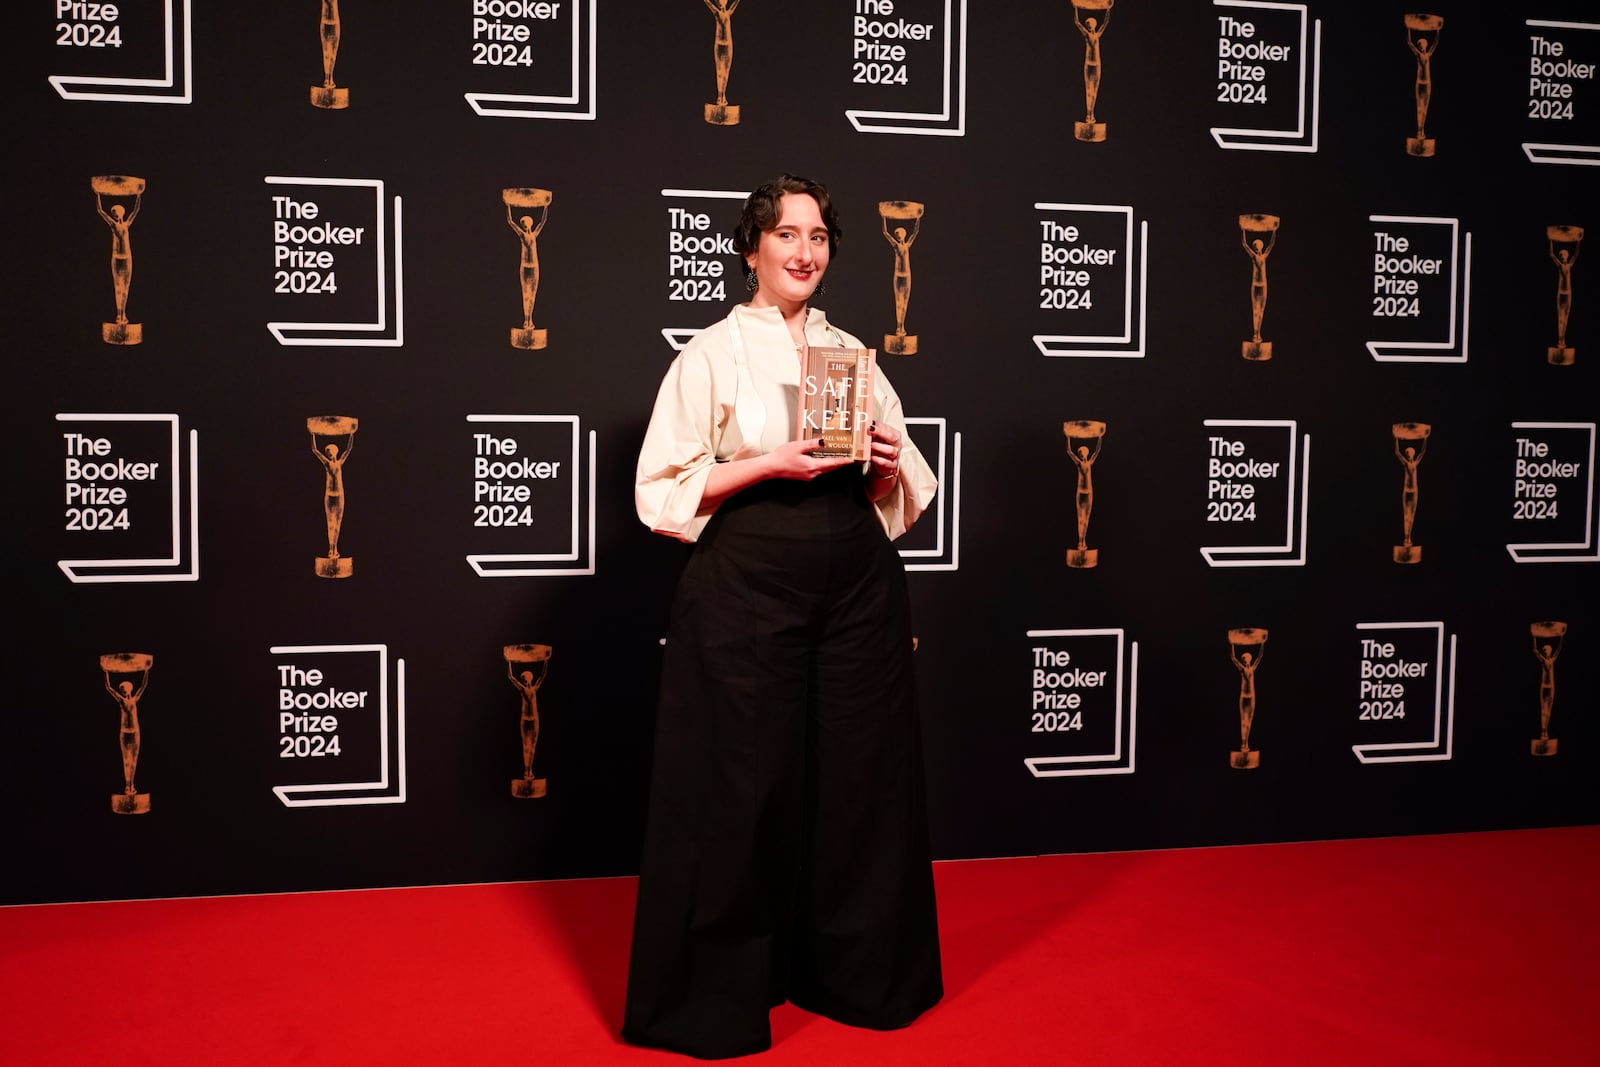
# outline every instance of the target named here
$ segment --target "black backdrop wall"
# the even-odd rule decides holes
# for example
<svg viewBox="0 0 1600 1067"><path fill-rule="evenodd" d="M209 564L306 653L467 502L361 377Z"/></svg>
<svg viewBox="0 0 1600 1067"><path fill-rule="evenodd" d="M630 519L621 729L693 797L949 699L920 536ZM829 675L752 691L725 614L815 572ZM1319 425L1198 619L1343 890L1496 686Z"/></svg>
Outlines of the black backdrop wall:
<svg viewBox="0 0 1600 1067"><path fill-rule="evenodd" d="M746 190L786 169L829 182L847 231L821 304L880 351L943 483L936 507L902 543L914 587L936 853L946 858L1467 830L1595 822L1597 567L1595 282L1582 231L1594 223L1600 146L1600 13L1579 0L1505 6L1173 0L730 3L731 65L719 109L716 0L235 4L149 0L104 5L32 0L13 9L4 301L12 544L3 810L6 903L613 875L635 870L665 608L685 548L644 530L632 513L632 466L657 381L679 345L744 295L724 237ZM912 283L902 320L895 305L896 228ZM524 707L541 717L530 775L524 762Z"/></svg>

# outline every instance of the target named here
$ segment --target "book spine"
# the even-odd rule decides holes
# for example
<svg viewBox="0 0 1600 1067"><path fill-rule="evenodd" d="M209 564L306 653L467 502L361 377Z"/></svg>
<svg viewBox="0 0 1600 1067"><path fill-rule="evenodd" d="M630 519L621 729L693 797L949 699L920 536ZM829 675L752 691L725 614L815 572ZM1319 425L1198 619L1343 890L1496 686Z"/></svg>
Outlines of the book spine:
<svg viewBox="0 0 1600 1067"><path fill-rule="evenodd" d="M858 350L856 373L857 393L855 399L856 412L853 457L857 462L871 459L871 438L867 429L871 419L876 349L865 348Z"/></svg>

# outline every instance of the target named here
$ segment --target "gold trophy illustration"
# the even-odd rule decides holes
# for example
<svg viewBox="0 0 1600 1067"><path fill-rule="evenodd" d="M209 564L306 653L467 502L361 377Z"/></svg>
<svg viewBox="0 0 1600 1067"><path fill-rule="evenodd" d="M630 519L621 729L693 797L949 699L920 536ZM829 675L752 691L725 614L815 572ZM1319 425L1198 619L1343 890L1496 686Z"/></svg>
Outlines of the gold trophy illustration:
<svg viewBox="0 0 1600 1067"><path fill-rule="evenodd" d="M1106 124L1096 120L1095 111L1102 71L1101 38L1108 24L1114 0L1073 0L1074 23L1085 41L1085 55L1083 70L1085 89L1086 119L1074 123L1074 135L1080 142L1104 142L1107 134Z"/></svg>
<svg viewBox="0 0 1600 1067"><path fill-rule="evenodd" d="M1558 342L1547 349L1547 360L1551 365L1569 366L1574 362L1576 353L1574 348L1568 346L1566 336L1571 310L1573 290L1572 269L1577 260L1584 230L1579 226L1558 225L1547 227L1551 258L1558 270L1557 301Z"/></svg>
<svg viewBox="0 0 1600 1067"><path fill-rule="evenodd" d="M124 781L123 792L110 795L111 809L116 814L145 814L150 810L150 794L137 792L134 779L140 746L140 728L138 718L138 704L146 689L154 656L142 653L113 653L101 655L98 660L104 676L104 688L118 706L120 717L119 743L121 751ZM119 676L114 682L113 675Z"/></svg>
<svg viewBox="0 0 1600 1067"><path fill-rule="evenodd" d="M740 121L740 107L727 102L726 90L731 70L733 54L733 39L731 18L742 0L701 0L715 19L714 48L714 59L717 94L716 102L704 104L704 118L707 123L725 126L737 125Z"/></svg>
<svg viewBox="0 0 1600 1067"><path fill-rule="evenodd" d="M1251 749L1249 741L1257 700L1255 675L1263 654L1269 631L1259 628L1238 628L1227 631L1231 658L1240 675L1239 715L1241 736L1241 748L1230 753L1230 766L1235 769L1256 769L1259 765L1259 751Z"/></svg>
<svg viewBox="0 0 1600 1067"><path fill-rule="evenodd" d="M533 762L540 729L537 693L547 674L553 646L538 644L513 644L502 647L507 666L508 676L521 697L520 724L524 774L511 781L511 794L519 798L538 798L546 795L547 779L533 777Z"/></svg>
<svg viewBox="0 0 1600 1067"><path fill-rule="evenodd" d="M1262 341L1261 330L1268 295L1267 260L1274 246L1280 223L1278 215L1251 213L1239 215L1242 244L1252 263L1250 294L1253 330L1252 340L1242 343L1242 355L1245 360L1266 361L1272 359L1272 342Z"/></svg>
<svg viewBox="0 0 1600 1067"><path fill-rule="evenodd" d="M1063 427L1069 457L1076 468L1076 489L1075 494L1077 547L1066 550L1066 563L1068 567L1086 569L1098 566L1098 550L1086 547L1086 534L1093 502L1092 467L1100 452L1106 430L1106 423L1092 420L1064 421Z"/></svg>
<svg viewBox="0 0 1600 1067"><path fill-rule="evenodd" d="M96 211L112 232L111 267L115 304L115 321L102 323L102 338L106 343L118 345L134 345L142 343L142 324L129 322L126 311L133 265L130 230L140 208L146 184L145 179L129 176L108 175L91 177L91 187L96 195ZM106 199L131 200L131 205L120 202L106 204Z"/></svg>
<svg viewBox="0 0 1600 1067"><path fill-rule="evenodd" d="M1568 625L1561 621L1541 621L1530 624L1535 654L1541 665L1539 689L1540 719L1540 736L1531 741L1531 753L1535 756L1554 756L1558 749L1558 741L1548 734L1555 692L1554 668Z"/></svg>
<svg viewBox="0 0 1600 1067"><path fill-rule="evenodd" d="M345 493L343 469L353 447L353 439L358 427L357 418L336 416L315 416L307 419L306 424L311 437L311 451L325 470L324 507L328 540L328 555L314 559L314 570L318 576L328 578L349 578L353 572L353 558L339 554L338 540L345 509Z"/></svg>
<svg viewBox="0 0 1600 1067"><path fill-rule="evenodd" d="M502 190L502 198L506 206L507 220L513 232L517 234L521 245L519 274L524 318L522 326L510 328L510 342L513 347L526 350L536 350L546 348L548 330L534 327L532 317L540 279L537 239L545 225L553 193L544 189L517 187ZM527 212L517 216L512 208L520 208ZM538 211L537 222L533 213Z"/></svg>
<svg viewBox="0 0 1600 1067"><path fill-rule="evenodd" d="M1415 422L1399 422L1392 425L1395 454L1404 470L1402 497L1403 525L1403 542L1393 547L1393 560L1397 563L1408 564L1420 562L1422 555L1421 547L1411 542L1418 501L1418 469L1425 452L1431 429L1430 424Z"/></svg>
<svg viewBox="0 0 1600 1067"><path fill-rule="evenodd" d="M349 89L335 86L333 74L340 41L341 29L338 0L320 0L321 12L319 26L323 73L323 85L310 87L310 102L314 107L333 110L344 109L349 106Z"/></svg>
<svg viewBox="0 0 1600 1067"><path fill-rule="evenodd" d="M1416 135L1406 139L1406 150L1409 155L1417 157L1432 157L1435 152L1435 140L1426 136L1424 128L1431 100L1432 85L1431 60L1437 49L1438 40L1444 19L1440 16L1429 14L1405 14L1404 21L1407 33L1407 44L1416 59L1415 93Z"/></svg>
<svg viewBox="0 0 1600 1067"><path fill-rule="evenodd" d="M893 286L896 318L896 332L884 336L883 351L898 355L914 355L918 349L918 336L906 333L905 323L912 283L910 260L910 250L920 230L920 220L924 212L924 204L901 200L882 201L878 205L884 237L894 250ZM889 225L891 218L898 223L891 232ZM904 225L908 221L912 224L909 236Z"/></svg>

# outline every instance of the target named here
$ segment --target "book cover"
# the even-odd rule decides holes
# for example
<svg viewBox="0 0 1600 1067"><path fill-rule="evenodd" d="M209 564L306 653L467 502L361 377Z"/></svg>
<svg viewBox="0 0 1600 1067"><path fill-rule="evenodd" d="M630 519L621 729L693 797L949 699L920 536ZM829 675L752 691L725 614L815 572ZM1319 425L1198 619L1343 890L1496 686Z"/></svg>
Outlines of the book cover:
<svg viewBox="0 0 1600 1067"><path fill-rule="evenodd" d="M814 456L848 456L857 461L869 459L871 440L867 431L871 418L871 404L876 350L872 349L812 345L807 347L803 355L799 402L798 439L817 437L824 442L822 447L811 450Z"/></svg>

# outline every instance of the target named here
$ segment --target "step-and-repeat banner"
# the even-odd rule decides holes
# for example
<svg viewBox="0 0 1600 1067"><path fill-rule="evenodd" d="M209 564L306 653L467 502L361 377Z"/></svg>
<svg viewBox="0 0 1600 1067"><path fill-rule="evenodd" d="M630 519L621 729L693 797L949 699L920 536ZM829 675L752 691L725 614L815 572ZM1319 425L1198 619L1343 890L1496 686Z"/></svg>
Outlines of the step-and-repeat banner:
<svg viewBox="0 0 1600 1067"><path fill-rule="evenodd" d="M1586 0L1501 5L1249 0L839 0L803 5L765 0L302 0L256 5L197 0L30 0L8 6L5 312L8 527L3 903L623 875L636 870L666 606L686 549L643 528L632 510L632 466L659 378L683 343L746 295L728 232L749 189L786 170L829 184L846 228L821 306L877 348L942 486L926 517L899 544L912 581L936 853L949 858L1458 831L1600 821L1597 418L1600 414L1600 10Z"/></svg>

